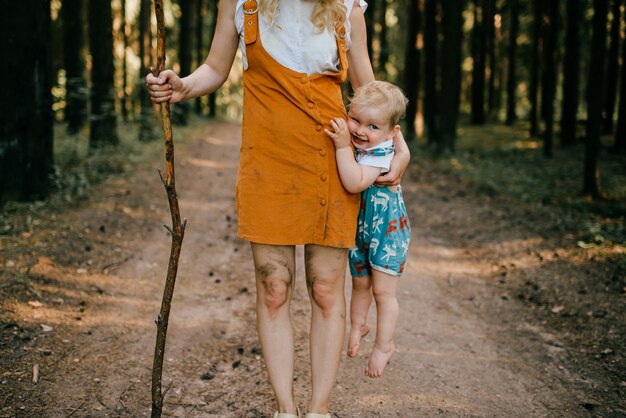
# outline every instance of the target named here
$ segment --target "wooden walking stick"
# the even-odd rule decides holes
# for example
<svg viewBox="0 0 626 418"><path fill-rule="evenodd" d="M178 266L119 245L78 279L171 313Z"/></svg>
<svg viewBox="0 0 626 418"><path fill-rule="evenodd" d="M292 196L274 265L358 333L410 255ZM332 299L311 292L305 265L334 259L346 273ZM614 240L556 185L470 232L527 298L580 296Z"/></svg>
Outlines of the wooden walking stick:
<svg viewBox="0 0 626 418"><path fill-rule="evenodd" d="M165 144L166 176L159 169L158 171L167 193L172 222L172 227L164 226L170 233L172 238L170 255L165 285L161 307L156 322L157 332L152 373L152 418L161 417L164 397L172 383L162 393L161 389L164 354L169 315L176 278L179 258L187 219L181 223L181 219L175 187L174 156L173 137L171 124L169 103L165 102L160 105ZM156 77L165 68L165 27L163 5L163 0L154 0L157 23L157 69L152 71Z"/></svg>

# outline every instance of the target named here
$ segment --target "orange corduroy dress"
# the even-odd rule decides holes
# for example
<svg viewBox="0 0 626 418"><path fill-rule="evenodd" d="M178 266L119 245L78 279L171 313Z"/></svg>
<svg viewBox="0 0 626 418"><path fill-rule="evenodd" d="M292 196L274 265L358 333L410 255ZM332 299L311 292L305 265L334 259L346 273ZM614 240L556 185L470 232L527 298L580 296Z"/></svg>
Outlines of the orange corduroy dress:
<svg viewBox="0 0 626 418"><path fill-rule="evenodd" d="M354 246L360 195L348 193L341 184L336 166L334 145L322 128L330 128L330 120L335 117L347 117L342 99L340 84L346 78L347 66L345 28L341 26L337 40L340 62L340 72L308 75L290 69L279 63L264 50L259 32L257 1L249 0L244 5L244 35L248 66L243 75L244 95L242 142L236 189L239 236L254 243L277 245L314 244L342 248Z"/></svg>

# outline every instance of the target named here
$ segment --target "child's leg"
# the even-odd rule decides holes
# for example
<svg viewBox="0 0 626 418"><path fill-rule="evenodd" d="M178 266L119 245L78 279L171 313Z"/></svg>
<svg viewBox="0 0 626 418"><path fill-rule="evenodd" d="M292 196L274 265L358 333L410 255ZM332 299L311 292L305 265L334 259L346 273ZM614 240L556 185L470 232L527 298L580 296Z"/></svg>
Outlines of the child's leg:
<svg viewBox="0 0 626 418"><path fill-rule="evenodd" d="M367 324L367 316L372 299L372 280L370 275L352 278L352 291L350 305L350 315L351 325L347 355L350 357L355 357L359 349L361 340L369 331Z"/></svg>
<svg viewBox="0 0 626 418"><path fill-rule="evenodd" d="M377 316L377 326L375 343L370 356L369 363L365 370L365 374L370 377L376 378L381 376L385 368L395 349L394 338L399 311L399 307L396 295L396 291L399 281L399 276L390 275L374 269L372 271L372 283L373 295L376 302Z"/></svg>

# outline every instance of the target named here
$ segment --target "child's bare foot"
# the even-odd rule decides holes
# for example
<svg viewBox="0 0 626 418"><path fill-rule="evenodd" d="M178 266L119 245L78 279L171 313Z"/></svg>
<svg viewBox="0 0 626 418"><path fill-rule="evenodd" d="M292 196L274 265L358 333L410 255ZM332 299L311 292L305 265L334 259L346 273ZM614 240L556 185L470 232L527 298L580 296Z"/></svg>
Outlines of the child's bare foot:
<svg viewBox="0 0 626 418"><path fill-rule="evenodd" d="M350 357L355 357L359 351L360 343L361 339L366 336L369 332L369 326L366 324L364 324L359 327L352 327L350 333L348 347L347 355Z"/></svg>
<svg viewBox="0 0 626 418"><path fill-rule="evenodd" d="M395 346L392 342L384 349L380 348L375 344L373 348L369 359L369 363L365 370L365 375L371 378L377 378L382 376L383 372L391 357L395 350Z"/></svg>

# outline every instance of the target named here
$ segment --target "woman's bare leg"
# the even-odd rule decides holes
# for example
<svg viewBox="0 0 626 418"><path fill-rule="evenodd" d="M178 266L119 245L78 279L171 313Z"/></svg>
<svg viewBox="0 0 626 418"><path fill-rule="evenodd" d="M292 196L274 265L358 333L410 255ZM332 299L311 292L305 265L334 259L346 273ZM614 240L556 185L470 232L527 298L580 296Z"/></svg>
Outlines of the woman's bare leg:
<svg viewBox="0 0 626 418"><path fill-rule="evenodd" d="M294 362L294 335L290 312L290 304L294 287L295 261L295 246L276 246L251 243L255 268L257 297L257 324L263 355L269 378L277 400L279 412L296 413L296 406L293 390Z"/></svg>
<svg viewBox="0 0 626 418"><path fill-rule="evenodd" d="M355 277L352 278L352 292L350 302L350 330L347 354L350 357L355 357L359 350L361 339L368 334L369 330L367 323L367 316L373 296L372 291L372 278L368 274L367 276Z"/></svg>
<svg viewBox="0 0 626 418"><path fill-rule="evenodd" d="M396 291L399 281L399 276L393 276L373 269L372 274L372 286L374 298L376 302L377 316L377 325L375 341L365 374L373 379L381 376L390 358L395 350L394 339L397 321L399 314L399 307L396 295Z"/></svg>
<svg viewBox="0 0 626 418"><path fill-rule="evenodd" d="M333 387L339 365L345 330L345 307L344 286L345 272L347 261L347 250L308 244L305 248L305 261L307 282L312 308L310 335L312 393L308 411L316 413L327 413L330 394Z"/></svg>

